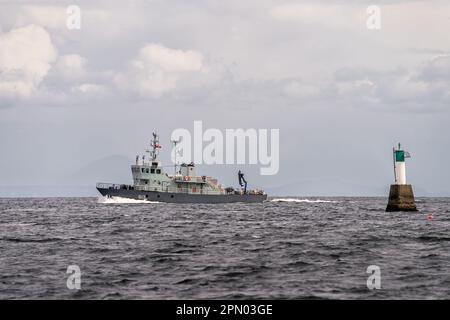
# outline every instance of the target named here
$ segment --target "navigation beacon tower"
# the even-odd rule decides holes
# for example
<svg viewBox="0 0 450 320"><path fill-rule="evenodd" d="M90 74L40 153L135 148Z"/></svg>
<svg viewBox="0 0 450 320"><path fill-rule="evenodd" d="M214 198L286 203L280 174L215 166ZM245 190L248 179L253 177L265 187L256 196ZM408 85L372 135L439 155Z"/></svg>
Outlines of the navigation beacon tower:
<svg viewBox="0 0 450 320"><path fill-rule="evenodd" d="M410 158L410 154L406 151L402 150L400 142L397 149L393 148L394 174L395 184L391 185L388 204L386 210L387 212L404 211L417 211L412 186L406 183L406 168L405 159Z"/></svg>

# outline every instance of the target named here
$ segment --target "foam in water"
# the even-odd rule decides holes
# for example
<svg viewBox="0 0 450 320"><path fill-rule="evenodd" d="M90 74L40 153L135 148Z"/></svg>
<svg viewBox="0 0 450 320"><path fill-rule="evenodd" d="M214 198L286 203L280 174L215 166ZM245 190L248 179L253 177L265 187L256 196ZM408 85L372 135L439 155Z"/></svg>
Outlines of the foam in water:
<svg viewBox="0 0 450 320"><path fill-rule="evenodd" d="M287 198L278 198L276 199L271 199L270 202L284 202L303 203L335 203L338 201L324 200L319 200L321 199L313 200L305 199Z"/></svg>
<svg viewBox="0 0 450 320"><path fill-rule="evenodd" d="M143 203L147 204L156 203L161 203L157 201L140 200L118 197L99 197L98 199L98 203L107 204L143 204Z"/></svg>

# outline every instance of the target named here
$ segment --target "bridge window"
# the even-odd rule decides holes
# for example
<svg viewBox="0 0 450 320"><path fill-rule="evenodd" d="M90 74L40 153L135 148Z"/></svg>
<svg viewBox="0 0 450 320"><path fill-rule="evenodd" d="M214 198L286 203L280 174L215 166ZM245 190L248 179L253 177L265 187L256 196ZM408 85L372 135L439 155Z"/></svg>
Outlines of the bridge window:
<svg viewBox="0 0 450 320"><path fill-rule="evenodd" d="M161 169L156 169L156 173L159 174L161 173Z"/></svg>
<svg viewBox="0 0 450 320"><path fill-rule="evenodd" d="M155 169L151 169L151 173L154 174L155 173Z"/></svg>
<svg viewBox="0 0 450 320"><path fill-rule="evenodd" d="M143 169L142 167L141 172L144 173L144 168Z"/></svg>

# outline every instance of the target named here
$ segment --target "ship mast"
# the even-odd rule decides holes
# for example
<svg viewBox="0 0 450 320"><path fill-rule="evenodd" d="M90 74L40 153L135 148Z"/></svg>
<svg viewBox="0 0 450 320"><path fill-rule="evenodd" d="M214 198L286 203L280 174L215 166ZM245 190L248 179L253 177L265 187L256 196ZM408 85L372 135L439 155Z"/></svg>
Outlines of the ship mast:
<svg viewBox="0 0 450 320"><path fill-rule="evenodd" d="M152 149L151 151L149 150L146 151L149 152L151 160L154 161L156 160L159 152L159 150L161 147L159 143L159 137L157 133L153 131L152 136L153 134L153 138L151 141L150 145Z"/></svg>
<svg viewBox="0 0 450 320"><path fill-rule="evenodd" d="M181 141L179 140L171 140L171 141L174 145L174 175L176 175L177 171L177 144Z"/></svg>

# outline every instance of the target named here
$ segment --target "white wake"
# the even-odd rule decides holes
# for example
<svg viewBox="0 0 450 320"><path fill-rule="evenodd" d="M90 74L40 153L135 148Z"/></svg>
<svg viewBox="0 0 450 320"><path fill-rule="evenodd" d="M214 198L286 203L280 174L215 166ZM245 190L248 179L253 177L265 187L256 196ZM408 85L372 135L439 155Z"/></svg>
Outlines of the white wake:
<svg viewBox="0 0 450 320"><path fill-rule="evenodd" d="M305 199L287 198L278 198L274 199L271 199L270 202L284 202L303 203L335 203L338 201L324 200L319 199L315 200Z"/></svg>
<svg viewBox="0 0 450 320"><path fill-rule="evenodd" d="M98 203L105 204L143 204L143 203L147 204L151 203L155 204L156 203L161 203L157 201L139 200L134 199L119 197L99 197L98 199Z"/></svg>

